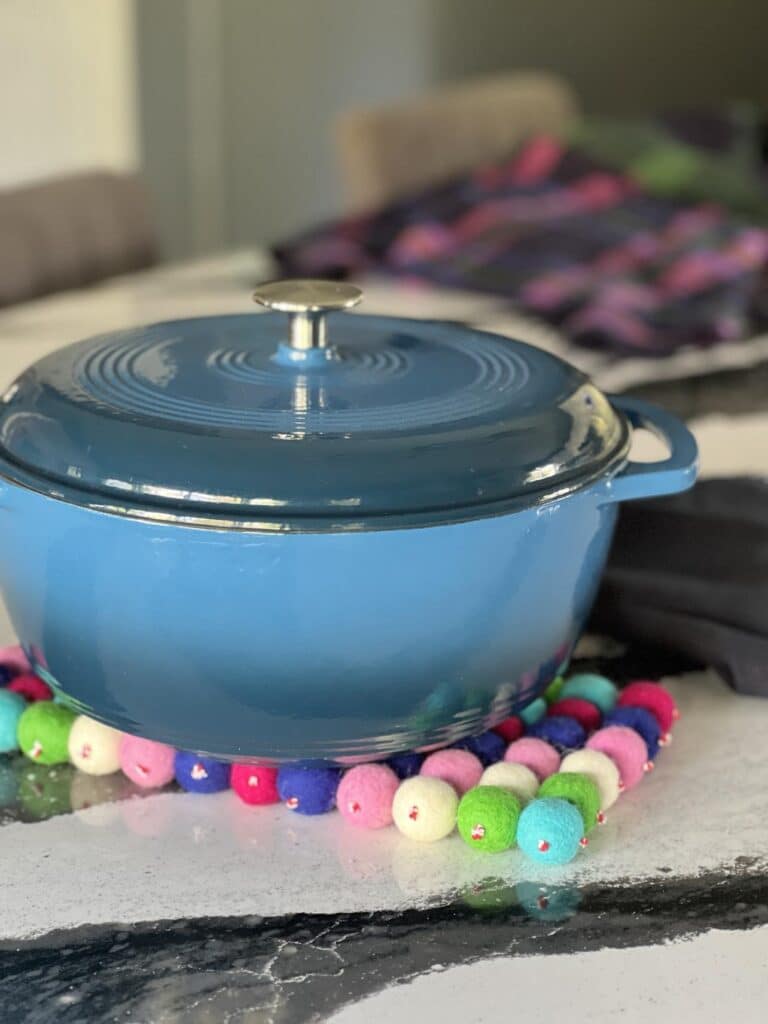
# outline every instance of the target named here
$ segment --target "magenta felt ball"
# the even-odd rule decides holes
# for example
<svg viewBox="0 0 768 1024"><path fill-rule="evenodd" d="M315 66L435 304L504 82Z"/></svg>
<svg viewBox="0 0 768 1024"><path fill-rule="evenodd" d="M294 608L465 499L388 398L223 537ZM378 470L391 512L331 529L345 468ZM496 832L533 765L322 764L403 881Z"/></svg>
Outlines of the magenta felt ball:
<svg viewBox="0 0 768 1024"><path fill-rule="evenodd" d="M617 766L620 777L620 789L625 790L631 789L641 781L644 775L647 758L647 748L645 742L634 730L624 726L608 726L597 731L589 739L586 745L587 749L597 750L609 756Z"/></svg>
<svg viewBox="0 0 768 1024"><path fill-rule="evenodd" d="M519 716L514 715L505 719L494 727L494 731L500 736L509 744L522 736L524 732L525 728L523 721Z"/></svg>
<svg viewBox="0 0 768 1024"><path fill-rule="evenodd" d="M426 758L420 772L422 776L439 778L449 783L460 796L477 785L483 773L483 766L478 757L468 751L453 749L447 749L435 752Z"/></svg>
<svg viewBox="0 0 768 1024"><path fill-rule="evenodd" d="M632 706L645 708L654 715L664 736L669 734L679 714L675 701L669 692L658 683L647 681L636 681L627 685L620 693L618 702L619 706Z"/></svg>
<svg viewBox="0 0 768 1024"><path fill-rule="evenodd" d="M230 784L232 789L243 802L250 805L265 805L277 803L280 799L277 787L277 769L264 766L248 764L233 764L231 769Z"/></svg>
<svg viewBox="0 0 768 1024"><path fill-rule="evenodd" d="M541 781L558 770L561 760L558 751L550 744L543 740L531 737L523 737L510 744L504 757L505 761L523 764L532 770Z"/></svg>
<svg viewBox="0 0 768 1024"><path fill-rule="evenodd" d="M11 691L17 693L29 702L44 701L51 700L53 696L52 690L44 681L34 674L28 673L24 673L14 677L6 688Z"/></svg>
<svg viewBox="0 0 768 1024"><path fill-rule="evenodd" d="M561 699L549 705L547 716L563 716L575 719L588 734L596 730L601 725L601 712L597 706L584 699L574 697Z"/></svg>
<svg viewBox="0 0 768 1024"><path fill-rule="evenodd" d="M119 756L121 770L129 779L142 788L155 788L165 786L174 779L175 750L171 747L161 743L125 734L120 741Z"/></svg>
<svg viewBox="0 0 768 1024"><path fill-rule="evenodd" d="M340 814L351 823L363 828L376 829L390 825L393 821L392 806L395 793L399 787L400 781L392 769L382 764L363 764L350 769L342 779L337 792L336 803Z"/></svg>

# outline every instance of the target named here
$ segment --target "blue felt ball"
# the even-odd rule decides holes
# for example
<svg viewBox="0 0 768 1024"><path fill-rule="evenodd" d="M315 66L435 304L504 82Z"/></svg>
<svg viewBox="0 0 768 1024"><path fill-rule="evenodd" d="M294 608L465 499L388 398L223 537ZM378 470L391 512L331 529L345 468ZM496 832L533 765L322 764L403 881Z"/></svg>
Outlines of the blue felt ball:
<svg viewBox="0 0 768 1024"><path fill-rule="evenodd" d="M17 739L17 728L19 720L27 706L26 701L17 693L3 689L0 692L0 753L6 753L20 749Z"/></svg>
<svg viewBox="0 0 768 1024"><path fill-rule="evenodd" d="M549 743L561 752L582 748L586 740L586 732L579 722L574 718L567 716L553 715L545 718L535 724L527 730L527 735L544 740Z"/></svg>
<svg viewBox="0 0 768 1024"><path fill-rule="evenodd" d="M579 851L584 829L581 813L571 802L559 798L541 798L533 801L524 808L518 821L517 842L523 853L536 862L554 865L564 864L572 860Z"/></svg>
<svg viewBox="0 0 768 1024"><path fill-rule="evenodd" d="M399 778L402 780L418 775L424 759L423 755L413 752L396 755L388 760L388 764Z"/></svg>
<svg viewBox="0 0 768 1024"><path fill-rule="evenodd" d="M322 814L334 809L336 794L341 776L340 770L327 766L286 765L278 769L277 784L279 796L288 809L301 814L312 815Z"/></svg>
<svg viewBox="0 0 768 1024"><path fill-rule="evenodd" d="M626 705L616 707L604 720L604 726L615 725L626 726L636 731L642 738L646 744L649 761L653 761L658 753L660 743L661 729L655 716L644 707Z"/></svg>
<svg viewBox="0 0 768 1024"><path fill-rule="evenodd" d="M19 673L9 666L0 664L0 688L5 686Z"/></svg>
<svg viewBox="0 0 768 1024"><path fill-rule="evenodd" d="M547 704L543 698L538 698L530 703L520 711L518 712L519 716L528 728L546 716L547 708Z"/></svg>
<svg viewBox="0 0 768 1024"><path fill-rule="evenodd" d="M493 731L487 731L477 736L468 737L454 744L454 748L467 750L479 758L485 768L503 759L507 744L503 738Z"/></svg>
<svg viewBox="0 0 768 1024"><path fill-rule="evenodd" d="M174 771L177 782L187 791L208 794L226 790L230 784L231 765L211 758L202 756L188 751L177 751L174 762Z"/></svg>
<svg viewBox="0 0 768 1024"><path fill-rule="evenodd" d="M596 705L604 715L608 714L616 705L618 694L616 686L606 677L593 673L579 673L566 680L560 694L561 699L574 697L586 700Z"/></svg>

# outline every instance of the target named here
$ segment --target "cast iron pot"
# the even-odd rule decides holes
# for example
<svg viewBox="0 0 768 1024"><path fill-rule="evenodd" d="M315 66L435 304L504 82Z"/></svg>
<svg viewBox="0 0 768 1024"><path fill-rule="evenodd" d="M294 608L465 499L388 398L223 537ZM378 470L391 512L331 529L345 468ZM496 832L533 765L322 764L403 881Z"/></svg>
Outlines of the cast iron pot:
<svg viewBox="0 0 768 1024"><path fill-rule="evenodd" d="M349 285L292 281L262 286L255 298L276 312L179 321L98 337L60 350L30 367L4 394L0 416L0 578L10 617L38 672L81 710L116 727L196 751L231 758L359 758L445 743L488 727L540 693L568 659L597 591L620 501L681 491L693 484L696 443L678 419L625 396L608 400L582 373L546 352L496 336L438 322L338 314L361 295ZM671 455L654 465L628 462L632 427L648 427L666 439Z"/></svg>

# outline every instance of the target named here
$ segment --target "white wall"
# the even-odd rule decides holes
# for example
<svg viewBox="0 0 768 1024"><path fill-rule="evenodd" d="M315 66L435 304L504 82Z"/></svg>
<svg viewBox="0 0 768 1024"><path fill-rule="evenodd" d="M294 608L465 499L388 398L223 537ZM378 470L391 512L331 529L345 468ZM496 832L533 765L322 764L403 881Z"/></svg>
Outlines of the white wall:
<svg viewBox="0 0 768 1024"><path fill-rule="evenodd" d="M0 0L0 187L94 167L130 168L138 163L138 139L135 94L135 56L133 0Z"/></svg>

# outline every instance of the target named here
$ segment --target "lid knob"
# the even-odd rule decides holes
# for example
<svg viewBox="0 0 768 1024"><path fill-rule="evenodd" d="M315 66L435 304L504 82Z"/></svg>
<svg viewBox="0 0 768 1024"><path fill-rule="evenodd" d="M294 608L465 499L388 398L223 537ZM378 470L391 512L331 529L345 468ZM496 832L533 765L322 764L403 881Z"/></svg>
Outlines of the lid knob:
<svg viewBox="0 0 768 1024"><path fill-rule="evenodd" d="M348 310L359 304L363 292L353 285L341 282L306 279L290 279L282 281L268 282L257 287L253 295L255 302L271 310L288 313L290 327L289 344L292 349L303 351L325 348L327 344L326 319L327 313Z"/></svg>

